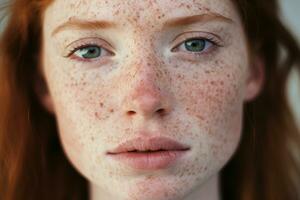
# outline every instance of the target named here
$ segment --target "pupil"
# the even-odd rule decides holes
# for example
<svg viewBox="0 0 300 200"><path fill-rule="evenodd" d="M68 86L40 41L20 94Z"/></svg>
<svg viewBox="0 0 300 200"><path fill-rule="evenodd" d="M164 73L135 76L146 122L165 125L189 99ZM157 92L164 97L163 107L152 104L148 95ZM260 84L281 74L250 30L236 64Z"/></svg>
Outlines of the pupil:
<svg viewBox="0 0 300 200"><path fill-rule="evenodd" d="M94 53L95 51L95 49L89 49L89 53Z"/></svg>

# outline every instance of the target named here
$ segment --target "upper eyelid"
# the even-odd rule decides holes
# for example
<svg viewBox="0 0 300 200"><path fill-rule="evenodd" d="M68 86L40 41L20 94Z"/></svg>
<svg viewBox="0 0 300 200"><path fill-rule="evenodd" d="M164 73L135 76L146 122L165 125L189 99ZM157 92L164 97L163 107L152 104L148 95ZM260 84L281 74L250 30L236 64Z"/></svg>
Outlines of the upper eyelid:
<svg viewBox="0 0 300 200"><path fill-rule="evenodd" d="M73 42L66 46L64 51L63 54L65 57L69 55L72 52L72 48L73 49L79 48L77 50L81 48L87 47L90 46L98 46L103 49L107 49L106 50L113 53L112 49L113 49L111 45L107 42L104 40L97 37L93 37L91 38L79 39Z"/></svg>
<svg viewBox="0 0 300 200"><path fill-rule="evenodd" d="M86 37L88 38L80 39L76 40L67 45L66 48L70 48L68 47L75 45L73 44L80 43L83 39L87 44L87 41L93 41L97 40L102 43L108 43L104 41L106 40L104 40L98 37ZM82 43L84 43L83 41Z"/></svg>
<svg viewBox="0 0 300 200"><path fill-rule="evenodd" d="M218 45L223 46L224 44L223 40L217 35L209 32L202 32L196 31L193 31L189 32L185 32L180 34L174 38L171 42L172 46L174 46L173 44L175 43L175 47L179 45L181 43L189 39L196 38L201 38L205 39L214 38L214 39L213 43L216 39L216 43L217 41Z"/></svg>

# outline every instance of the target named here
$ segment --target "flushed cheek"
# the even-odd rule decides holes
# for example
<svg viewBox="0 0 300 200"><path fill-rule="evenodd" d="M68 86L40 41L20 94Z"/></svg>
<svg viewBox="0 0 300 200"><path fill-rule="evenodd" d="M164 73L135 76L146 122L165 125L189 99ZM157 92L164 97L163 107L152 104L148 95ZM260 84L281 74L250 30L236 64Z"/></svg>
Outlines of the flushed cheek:
<svg viewBox="0 0 300 200"><path fill-rule="evenodd" d="M242 79L234 79L232 72L223 70L224 72L217 73L209 75L201 74L193 79L186 77L181 80L177 82L177 88L178 100L183 108L187 114L194 117L203 125L214 124L218 124L227 119L225 118L231 117L238 111L237 107L240 106L242 99L242 92L243 88Z"/></svg>
<svg viewBox="0 0 300 200"><path fill-rule="evenodd" d="M226 152L230 153L237 145L241 132L242 108L243 80L243 74L239 71L224 70L223 72L206 75L200 73L197 79L183 78L177 89L178 101L184 113L193 120L199 131L198 133L199 137L203 137L210 142L209 151L214 158L222 158Z"/></svg>

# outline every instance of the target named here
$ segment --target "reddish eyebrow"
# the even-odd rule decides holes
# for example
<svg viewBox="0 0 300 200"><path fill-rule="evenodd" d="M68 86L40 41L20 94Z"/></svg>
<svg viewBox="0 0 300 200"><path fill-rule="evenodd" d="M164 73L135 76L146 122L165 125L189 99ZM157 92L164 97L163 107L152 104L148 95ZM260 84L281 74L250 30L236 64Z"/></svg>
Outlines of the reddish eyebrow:
<svg viewBox="0 0 300 200"><path fill-rule="evenodd" d="M203 14L190 16L180 17L167 21L165 24L166 27L170 27L186 25L198 22L218 21L220 21L228 23L233 23L235 22L231 19L220 14L214 13L207 13Z"/></svg>
<svg viewBox="0 0 300 200"><path fill-rule="evenodd" d="M55 28L51 35L53 36L54 35L63 30L68 28L81 29L102 29L107 29L116 27L116 24L112 22L108 21L88 21L84 20L74 19L75 20L68 21L62 24Z"/></svg>

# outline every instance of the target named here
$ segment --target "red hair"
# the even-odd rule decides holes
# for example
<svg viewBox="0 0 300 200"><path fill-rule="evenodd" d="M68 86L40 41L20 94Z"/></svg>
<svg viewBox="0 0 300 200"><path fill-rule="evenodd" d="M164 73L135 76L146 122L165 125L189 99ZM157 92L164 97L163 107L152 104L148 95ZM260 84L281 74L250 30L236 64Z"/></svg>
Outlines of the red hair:
<svg viewBox="0 0 300 200"><path fill-rule="evenodd" d="M64 154L58 138L56 123L54 116L49 114L40 104L33 87L35 81L39 79L38 69L42 39L42 25L44 9L53 1L49 0L14 0L8 8L9 12L8 20L0 40L0 79L2 83L0 87L0 95L1 99L0 110L0 196L1 200L36 200L89 199L88 182L72 166ZM299 70L300 64L300 52L298 44L281 22L278 15L278 6L276 0L252 0L250 4L245 0L235 0L234 2L242 19L252 53L261 58L265 64L265 86L259 97L245 105L243 128L243 133L238 150L221 172L221 186L223 199L254 200L294 200L299 199L299 190L300 165L296 158L295 154L300 152L300 135L288 104L286 93L286 84L289 73L294 68ZM46 87L45 81L40 79L40 83ZM279 54L283 49L285 56Z"/></svg>

